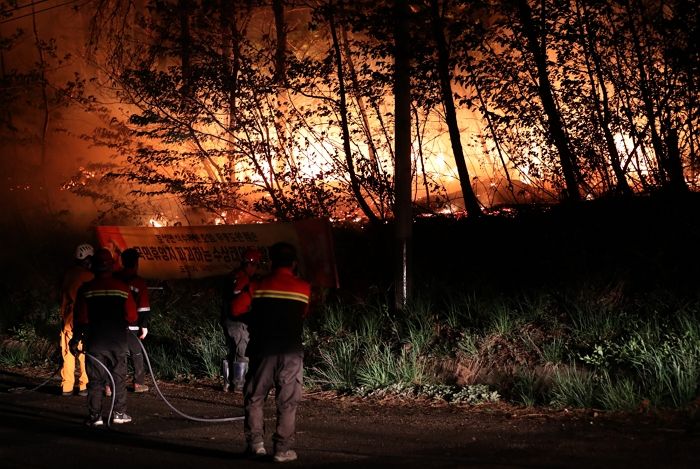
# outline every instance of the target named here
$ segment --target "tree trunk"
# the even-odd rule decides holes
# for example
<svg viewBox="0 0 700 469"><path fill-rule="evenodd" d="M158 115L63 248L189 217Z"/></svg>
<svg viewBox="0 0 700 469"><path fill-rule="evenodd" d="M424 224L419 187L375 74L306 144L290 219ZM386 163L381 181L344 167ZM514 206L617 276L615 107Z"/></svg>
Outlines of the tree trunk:
<svg viewBox="0 0 700 469"><path fill-rule="evenodd" d="M46 75L46 69L47 67L44 56L44 50L39 37L36 20L36 11L32 3L32 25L36 48L39 60L37 65L40 77L39 82L41 93L42 119L42 123L39 136L40 152L40 166L39 171L41 175L42 187L40 190L44 199L45 207L48 215L52 214L51 202L51 198L49 190L49 169L47 166L47 151L50 116L50 109Z"/></svg>
<svg viewBox="0 0 700 469"><path fill-rule="evenodd" d="M431 206L430 188L427 174L425 166L425 160L422 145L423 145L419 119L418 116L418 111L414 105L413 109L416 131L416 136L418 151L418 159L420 162L420 166L421 178L423 182L423 189L426 194L426 199L425 206L427 210L432 212ZM416 186L419 184L416 180ZM416 179L418 179L418 175L416 175Z"/></svg>
<svg viewBox="0 0 700 469"><path fill-rule="evenodd" d="M553 142L558 151L565 182L567 199L575 202L581 200L578 184L579 177L575 158L571 150L569 140L566 134L563 121L555 102L551 83L549 79L546 52L544 41L541 45L532 16L532 12L527 0L516 0L518 14L526 39L526 46L532 55L535 61L538 80L538 92L547 120L548 129Z"/></svg>
<svg viewBox="0 0 700 469"><path fill-rule="evenodd" d="M235 168L236 162L234 156L236 147L234 142L235 128L234 123L237 117L237 104L238 76L240 68L240 40L237 23L237 15L231 4L226 0L220 0L220 8L222 32L230 34L230 39L228 43L224 44L222 53L227 73L229 74L228 89L228 116L227 131L229 136L228 140L229 160L229 169L226 178L229 182L234 182L238 179Z"/></svg>
<svg viewBox="0 0 700 469"><path fill-rule="evenodd" d="M190 8L189 0L178 0L178 10L180 21L180 35L179 40L182 77L182 94L184 99L189 98L191 91L191 41L189 20Z"/></svg>
<svg viewBox="0 0 700 469"><path fill-rule="evenodd" d="M387 194L384 189L388 187L386 175L377 157L377 150L374 141L367 111L363 96L358 92L359 84L353 61L346 30L345 25L340 25L341 33L340 39L345 56L349 72L349 76L354 90L353 95L358 107L358 111L363 123L363 128L368 148L368 155L377 180L381 181L379 196L379 203L374 202L379 213L379 217L383 219L386 215ZM343 4L341 0L340 4L341 8Z"/></svg>
<svg viewBox="0 0 700 469"><path fill-rule="evenodd" d="M404 310L411 296L412 273L411 269L412 245L412 208L411 179L412 173L411 150L411 127L410 62L408 23L409 12L407 0L395 0L394 7L394 92L395 104L394 108L395 122L395 215L397 254L397 260L395 278L395 305L398 310Z"/></svg>
<svg viewBox="0 0 700 469"><path fill-rule="evenodd" d="M499 159L503 168L505 177L508 184L508 189L515 201L516 198L514 192L514 186L505 159L501 146L501 142L486 104L480 84L472 72L468 56L467 58L467 65L472 76L471 82L475 89L479 103L480 110L486 121L489 131L494 142Z"/></svg>
<svg viewBox="0 0 700 469"><path fill-rule="evenodd" d="M291 166L296 163L288 160L287 155L292 154L287 149L287 141L286 118L288 105L288 101L286 93L287 73L287 63L286 59L287 47L287 31L285 13L285 8L283 0L273 0L272 5L275 28L275 44L274 63L273 82L276 92L276 97L277 109L274 110L273 123L277 141L268 140L269 144L275 148L276 161L278 165L278 170L283 171L284 164L287 163ZM271 169L275 168L274 161L270 161Z"/></svg>
<svg viewBox="0 0 700 469"><path fill-rule="evenodd" d="M465 206L468 216L482 216L480 204L471 186L471 180L464 156L451 86L451 74L449 68L449 53L444 33L443 24L439 9L438 0L431 0L431 20L438 53L438 64L437 64L442 102L445 110L445 117L449 132L451 145L458 173Z"/></svg>
<svg viewBox="0 0 700 469"><path fill-rule="evenodd" d="M611 128L611 114L608 93L603 73L602 60L596 48L596 37L588 21L590 12L586 10L585 4L579 5L583 10L583 17L578 10L581 26L582 42L592 65L586 60L591 86L594 110L601 130L603 134L610 161L616 180L616 190L621 194L627 196L632 195L632 191L628 183L620 162L621 160ZM600 98L597 93L596 88L600 88Z"/></svg>
<svg viewBox="0 0 700 469"><path fill-rule="evenodd" d="M636 58L636 64L639 75L639 83L643 104L644 113L648 123L652 144L660 170L664 174L663 182L673 191L685 192L689 189L683 175L682 163L679 155L674 154L673 146L677 146L677 135L675 129L664 129L665 125L664 121L658 122L663 134L672 138L676 137L675 141L671 141L672 145L664 144L657 126L658 121L655 109L661 105L658 98L655 100L652 91L649 77L645 64L645 57L637 28L633 20L633 12L631 3L627 0L624 5L627 9L628 25L632 40L632 45Z"/></svg>
<svg viewBox="0 0 700 469"><path fill-rule="evenodd" d="M335 54L337 75L339 87L339 101L343 147L347 167L351 185L351 189L362 211L371 223L375 224L379 222L377 217L367 203L362 193L360 182L355 171L350 143L350 137L349 126L347 116L347 109L345 84L341 52L337 34L334 16L334 12L331 10L328 15L333 48Z"/></svg>

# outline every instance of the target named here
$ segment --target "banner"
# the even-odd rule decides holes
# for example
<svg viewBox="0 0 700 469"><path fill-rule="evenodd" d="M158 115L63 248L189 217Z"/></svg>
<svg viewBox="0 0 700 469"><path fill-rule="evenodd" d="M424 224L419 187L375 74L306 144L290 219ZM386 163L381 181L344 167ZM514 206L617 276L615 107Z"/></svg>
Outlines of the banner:
<svg viewBox="0 0 700 469"><path fill-rule="evenodd" d="M110 250L117 260L122 251L128 248L134 248L140 253L139 274L148 279L200 278L227 274L240 265L242 255L248 247L257 247L263 254L263 264L269 267L268 248L274 243L283 241L294 245L298 250L300 275L315 285L337 289L338 281L330 225L326 220L312 219L298 222L284 222L259 224L149 227L123 226L97 226L97 235L100 245Z"/></svg>

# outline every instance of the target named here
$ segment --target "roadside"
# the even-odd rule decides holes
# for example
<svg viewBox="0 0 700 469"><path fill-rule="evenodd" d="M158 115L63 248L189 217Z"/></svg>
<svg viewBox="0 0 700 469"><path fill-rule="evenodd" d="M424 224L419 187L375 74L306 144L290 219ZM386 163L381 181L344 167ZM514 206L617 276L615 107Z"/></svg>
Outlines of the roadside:
<svg viewBox="0 0 700 469"><path fill-rule="evenodd" d="M614 414L591 411L562 411L517 408L501 404L481 407L463 407L440 403L413 401L373 401L322 393L306 394L298 412L297 462L289 463L289 467L486 467L493 468L538 467L656 467L691 468L700 467L700 427L696 418L680 413L658 414L654 413ZM107 429L89 429L82 424L86 412L84 396L61 397L56 394L58 378L36 391L28 392L16 388L31 389L49 376L36 370L8 370L0 370L0 459L4 468L117 467L205 467L209 469L237 467L262 467L273 464L270 459L250 461L241 455L244 444L241 421L222 423L197 422L184 419L170 410L153 389L145 394L129 394L129 412L135 418L132 423ZM161 383L161 390L175 407L189 415L213 418L242 416L242 397L238 394L223 393L214 385ZM268 430L274 427L274 403L269 401L266 411Z"/></svg>

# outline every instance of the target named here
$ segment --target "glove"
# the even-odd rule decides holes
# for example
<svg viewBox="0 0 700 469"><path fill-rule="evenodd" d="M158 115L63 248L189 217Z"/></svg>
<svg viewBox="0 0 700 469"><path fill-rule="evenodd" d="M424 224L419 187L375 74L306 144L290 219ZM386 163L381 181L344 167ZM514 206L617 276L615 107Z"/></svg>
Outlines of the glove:
<svg viewBox="0 0 700 469"><path fill-rule="evenodd" d="M74 337L69 342L69 351L76 357L82 352L78 347L80 340Z"/></svg>
<svg viewBox="0 0 700 469"><path fill-rule="evenodd" d="M143 326L140 330L140 332L139 339L144 340L148 333L148 329L144 327Z"/></svg>

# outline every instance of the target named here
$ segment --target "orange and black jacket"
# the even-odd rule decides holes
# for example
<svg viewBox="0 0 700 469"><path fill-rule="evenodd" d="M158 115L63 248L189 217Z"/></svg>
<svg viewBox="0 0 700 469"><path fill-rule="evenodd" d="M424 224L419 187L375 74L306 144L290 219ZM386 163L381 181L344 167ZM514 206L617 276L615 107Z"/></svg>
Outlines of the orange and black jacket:
<svg viewBox="0 0 700 469"><path fill-rule="evenodd" d="M138 318L135 302L128 285L111 275L105 276L99 276L83 285L78 291L77 300L74 316L74 331L84 338L88 350L125 350L127 346L127 328L128 324L137 322Z"/></svg>
<svg viewBox="0 0 700 469"><path fill-rule="evenodd" d="M252 304L250 313L246 315L250 337L247 352L249 356L260 356L303 351L302 341L303 322L308 310L311 287L309 283L295 276L291 268L281 267L259 281L251 283Z"/></svg>

